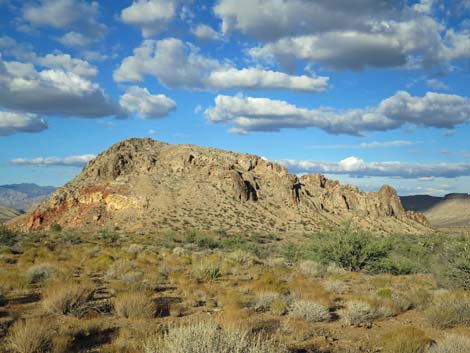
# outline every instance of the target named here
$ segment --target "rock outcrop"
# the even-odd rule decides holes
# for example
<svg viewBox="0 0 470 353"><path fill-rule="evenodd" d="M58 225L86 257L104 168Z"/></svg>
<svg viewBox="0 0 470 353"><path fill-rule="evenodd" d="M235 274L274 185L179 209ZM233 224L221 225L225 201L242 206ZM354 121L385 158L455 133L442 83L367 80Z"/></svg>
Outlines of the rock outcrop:
<svg viewBox="0 0 470 353"><path fill-rule="evenodd" d="M257 156L189 145L171 145L150 139L129 139L116 144L89 162L80 175L58 190L31 213L14 220L10 225L27 230L39 230L47 228L56 223L65 228L84 227L119 227L126 230L150 232L165 229L181 230L190 228L207 229L224 229L233 231L302 233L316 230L324 224L337 224L347 221L352 222L363 228L394 232L413 232L426 230L428 225L424 216L405 212L393 187L384 186L377 192L366 193L351 185L342 185L319 174L298 176L289 173L285 167Z"/></svg>

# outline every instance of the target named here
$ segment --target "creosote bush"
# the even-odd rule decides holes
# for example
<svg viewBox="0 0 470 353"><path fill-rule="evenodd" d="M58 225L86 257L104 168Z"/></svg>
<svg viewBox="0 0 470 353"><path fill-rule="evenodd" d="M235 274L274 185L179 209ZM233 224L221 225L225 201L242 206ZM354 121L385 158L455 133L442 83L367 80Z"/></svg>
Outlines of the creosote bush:
<svg viewBox="0 0 470 353"><path fill-rule="evenodd" d="M341 229L315 235L310 244L310 256L324 264L334 263L342 268L351 271L374 270L387 256L390 250L390 246L386 242L379 238L368 233L352 229L346 227Z"/></svg>
<svg viewBox="0 0 470 353"><path fill-rule="evenodd" d="M287 353L287 349L279 342L272 338L258 335L250 335L246 332L235 330L223 330L212 322L197 322L187 326L183 326L170 328L169 332L162 337L154 337L147 339L144 345L144 353Z"/></svg>
<svg viewBox="0 0 470 353"><path fill-rule="evenodd" d="M47 320L33 319L21 320L16 322L10 330L9 336L7 338L7 344L12 351L18 353L37 353L48 352L51 348L53 335L54 335L53 329L50 323Z"/></svg>

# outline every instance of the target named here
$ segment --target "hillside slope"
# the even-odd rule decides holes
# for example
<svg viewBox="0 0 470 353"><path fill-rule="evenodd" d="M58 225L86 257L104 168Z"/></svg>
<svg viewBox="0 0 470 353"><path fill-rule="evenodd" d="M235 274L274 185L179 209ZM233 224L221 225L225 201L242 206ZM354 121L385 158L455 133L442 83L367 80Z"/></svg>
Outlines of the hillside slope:
<svg viewBox="0 0 470 353"><path fill-rule="evenodd" d="M28 230L40 230L57 223L66 228L85 227L118 227L129 231L152 232L163 229L221 229L240 232L301 233L312 231L326 224L338 224L348 221L366 229L382 230L386 232L414 232L427 230L427 220L420 214L405 212L394 189L384 185L379 192L366 193L351 185L341 185L318 174L299 177L288 173L286 168L257 156L189 145L171 145L150 139L129 139L116 144L89 162L80 175L60 189L31 213L13 221L12 226Z"/></svg>
<svg viewBox="0 0 470 353"><path fill-rule="evenodd" d="M437 197L426 195L418 195L401 197L402 202L405 209L424 213L427 218L432 225L438 227L463 227L470 226L470 194L459 194L455 193L446 195L443 197Z"/></svg>
<svg viewBox="0 0 470 353"><path fill-rule="evenodd" d="M22 214L21 213L21 212L15 209L3 206L0 205L0 222L4 222L14 218Z"/></svg>

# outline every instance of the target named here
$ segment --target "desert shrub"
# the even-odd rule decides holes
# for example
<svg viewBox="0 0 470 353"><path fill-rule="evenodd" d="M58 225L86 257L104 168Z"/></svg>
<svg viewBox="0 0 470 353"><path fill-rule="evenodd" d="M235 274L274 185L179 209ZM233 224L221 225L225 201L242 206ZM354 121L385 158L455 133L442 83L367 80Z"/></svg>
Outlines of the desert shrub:
<svg viewBox="0 0 470 353"><path fill-rule="evenodd" d="M398 312L405 312L413 308L413 302L409 297L408 295L401 293L393 293L391 297L392 302L394 306Z"/></svg>
<svg viewBox="0 0 470 353"><path fill-rule="evenodd" d="M427 337L423 331L414 327L403 327L396 330L391 331L382 337L382 341L383 351L389 353L424 353L432 341Z"/></svg>
<svg viewBox="0 0 470 353"><path fill-rule="evenodd" d="M72 244L73 245L77 245L82 243L83 241L81 237L79 235L66 232L62 232L61 235L61 240L66 243Z"/></svg>
<svg viewBox="0 0 470 353"><path fill-rule="evenodd" d="M55 267L46 263L42 263L44 264L37 264L30 267L27 271L27 275L29 279L30 283L38 283L46 281L52 279L58 271Z"/></svg>
<svg viewBox="0 0 470 353"><path fill-rule="evenodd" d="M274 299L271 303L270 308L271 313L275 315L283 315L287 312L288 308L287 301L283 298L276 298L278 299Z"/></svg>
<svg viewBox="0 0 470 353"><path fill-rule="evenodd" d="M463 292L444 292L435 295L432 303L424 313L426 317L434 327L441 328L450 328L459 325L466 325L470 324L470 294Z"/></svg>
<svg viewBox="0 0 470 353"><path fill-rule="evenodd" d="M106 273L106 278L109 279L122 279L123 276L128 273L136 270L136 265L132 262L127 260L121 259L112 263L110 267L108 269Z"/></svg>
<svg viewBox="0 0 470 353"><path fill-rule="evenodd" d="M161 337L154 337L146 340L144 344L144 352L147 353L287 353L287 348L274 339L255 335L250 335L246 332L235 330L223 330L214 323L210 322L198 322L188 326L183 326L171 328L168 333Z"/></svg>
<svg viewBox="0 0 470 353"><path fill-rule="evenodd" d="M121 279L124 283L131 284L137 284L142 282L144 278L144 273L139 271L132 271L124 273L121 277Z"/></svg>
<svg viewBox="0 0 470 353"><path fill-rule="evenodd" d="M177 246L179 247L175 247L172 249L172 253L177 256L186 256L190 253L189 252L187 249Z"/></svg>
<svg viewBox="0 0 470 353"><path fill-rule="evenodd" d="M251 266L255 263L255 259L253 255L250 253L246 251L239 249L228 254L228 259L245 268Z"/></svg>
<svg viewBox="0 0 470 353"><path fill-rule="evenodd" d="M89 303L93 297L95 289L93 285L82 283L69 282L67 283L58 283L47 288L44 292L43 306L46 311L55 314L71 315L81 317L92 309L92 307Z"/></svg>
<svg viewBox="0 0 470 353"><path fill-rule="evenodd" d="M15 245L18 241L19 235L18 233L7 228L7 227L0 223L0 246L11 246Z"/></svg>
<svg viewBox="0 0 470 353"><path fill-rule="evenodd" d="M271 306L274 301L282 298L282 297L279 293L275 292L261 292L257 294L254 306L254 310L264 312L271 310Z"/></svg>
<svg viewBox="0 0 470 353"><path fill-rule="evenodd" d="M392 290L388 288L383 288L378 290L376 294L370 298L370 302L377 312L378 316L383 317L390 317L409 310L413 307L413 303L408 296L402 293L398 293L392 292Z"/></svg>
<svg viewBox="0 0 470 353"><path fill-rule="evenodd" d="M195 230L191 230L187 232L186 232L184 240L188 243L196 244L199 248L203 248L214 249L220 247L220 246L219 242L215 239L206 235Z"/></svg>
<svg viewBox="0 0 470 353"><path fill-rule="evenodd" d="M250 245L244 237L237 235L227 235L219 241L219 247L230 250L250 250Z"/></svg>
<svg viewBox="0 0 470 353"><path fill-rule="evenodd" d="M7 344L13 352L22 353L40 353L49 351L52 344L52 338L54 334L53 329L49 323L45 320L33 319L23 320L18 321L13 325L7 338Z"/></svg>
<svg viewBox="0 0 470 353"><path fill-rule="evenodd" d="M23 294L30 293L31 289L29 279L25 272L20 272L16 270L9 268L3 268L0 265L0 291L6 294L13 294L11 293L19 294Z"/></svg>
<svg viewBox="0 0 470 353"><path fill-rule="evenodd" d="M155 305L151 298L147 294L139 292L132 293L124 293L120 295L115 299L114 304L114 308L116 313L119 317L135 319L141 319L150 318L155 315Z"/></svg>
<svg viewBox="0 0 470 353"><path fill-rule="evenodd" d="M390 250L390 246L383 240L370 234L356 230L352 230L348 227L337 230L318 234L310 243L308 253L312 260L316 260L324 264L334 263L342 268L350 271L373 270L386 258Z"/></svg>
<svg viewBox="0 0 470 353"><path fill-rule="evenodd" d="M408 294L408 297L412 304L412 307L418 310L423 310L427 309L432 302L433 298L433 297L432 293L428 290L424 288L416 288L411 290L410 290Z"/></svg>
<svg viewBox="0 0 470 353"><path fill-rule="evenodd" d="M285 295L289 293L289 287L287 282L274 273L269 272L267 273L263 273L255 283L255 287L260 291L264 291L275 292Z"/></svg>
<svg viewBox="0 0 470 353"><path fill-rule="evenodd" d="M349 272L344 269L337 264L333 262L330 262L326 267L325 271L326 275L332 276L336 278L339 277L341 277L347 274Z"/></svg>
<svg viewBox="0 0 470 353"><path fill-rule="evenodd" d="M304 246L290 242L288 242L282 249L282 256L285 257L288 261L292 262L296 262L301 258L302 258L304 250Z"/></svg>
<svg viewBox="0 0 470 353"><path fill-rule="evenodd" d="M453 335L448 335L445 339L437 343L429 348L428 353L459 353L470 352L470 337L465 336Z"/></svg>
<svg viewBox="0 0 470 353"><path fill-rule="evenodd" d="M2 289L0 287L0 307L4 306L7 302L6 298Z"/></svg>
<svg viewBox="0 0 470 353"><path fill-rule="evenodd" d="M144 246L140 244L131 244L127 249L126 251L130 254L136 255L140 253L144 250Z"/></svg>
<svg viewBox="0 0 470 353"><path fill-rule="evenodd" d="M374 319L376 319L378 314L376 310L372 305L365 301L357 300L348 303L346 308L343 313L344 315L344 320L349 324L355 326L364 326L366 327L371 325Z"/></svg>
<svg viewBox="0 0 470 353"><path fill-rule="evenodd" d="M62 226L58 223L54 223L50 226L50 230L54 232L61 232L62 230Z"/></svg>
<svg viewBox="0 0 470 353"><path fill-rule="evenodd" d="M341 294L347 291L347 286L343 281L339 280L329 280L324 282L324 287L327 291L332 292L337 294Z"/></svg>
<svg viewBox="0 0 470 353"><path fill-rule="evenodd" d="M197 264L193 265L192 272L193 276L200 282L208 281L212 281L217 279L221 276L220 265L210 261L202 262Z"/></svg>
<svg viewBox="0 0 470 353"><path fill-rule="evenodd" d="M305 300L295 300L289 307L289 313L294 317L301 318L309 322L322 322L330 320L331 314L330 316L329 308L319 303L313 301Z"/></svg>
<svg viewBox="0 0 470 353"><path fill-rule="evenodd" d="M309 260L303 260L305 261L300 261L298 265L299 269L303 274L315 277L319 277L323 275L325 271L325 266L315 261Z"/></svg>
<svg viewBox="0 0 470 353"><path fill-rule="evenodd" d="M97 236L99 240L106 244L111 245L115 244L119 239L119 234L114 231L115 230L106 229L102 229L98 232Z"/></svg>
<svg viewBox="0 0 470 353"><path fill-rule="evenodd" d="M470 290L470 243L469 236L463 236L448 236L436 249L436 257L433 269L435 276L438 281L438 284L444 287L454 289L461 289Z"/></svg>
<svg viewBox="0 0 470 353"><path fill-rule="evenodd" d="M171 230L168 230L163 233L163 237L162 242L163 247L171 249L174 247L177 239L175 232Z"/></svg>

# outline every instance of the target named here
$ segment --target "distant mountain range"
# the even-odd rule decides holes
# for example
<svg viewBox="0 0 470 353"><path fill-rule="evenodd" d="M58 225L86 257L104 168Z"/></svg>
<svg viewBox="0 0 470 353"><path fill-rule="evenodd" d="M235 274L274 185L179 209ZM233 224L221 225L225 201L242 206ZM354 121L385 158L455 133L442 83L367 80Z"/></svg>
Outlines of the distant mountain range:
<svg viewBox="0 0 470 353"><path fill-rule="evenodd" d="M470 226L470 194L462 193L451 193L453 194L448 194L443 197L424 195L402 196L401 199L402 204L405 209L424 213L427 218L432 225L437 227Z"/></svg>
<svg viewBox="0 0 470 353"><path fill-rule="evenodd" d="M27 211L34 207L46 198L56 190L56 187L50 186L41 186L30 183L24 183L20 184L0 185L0 205L18 210Z"/></svg>

